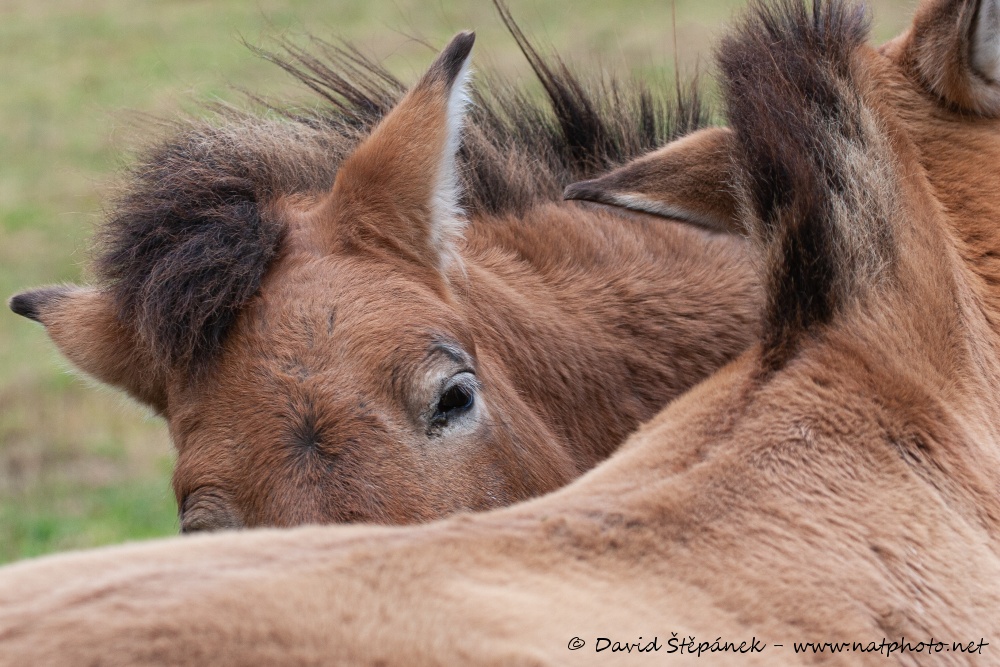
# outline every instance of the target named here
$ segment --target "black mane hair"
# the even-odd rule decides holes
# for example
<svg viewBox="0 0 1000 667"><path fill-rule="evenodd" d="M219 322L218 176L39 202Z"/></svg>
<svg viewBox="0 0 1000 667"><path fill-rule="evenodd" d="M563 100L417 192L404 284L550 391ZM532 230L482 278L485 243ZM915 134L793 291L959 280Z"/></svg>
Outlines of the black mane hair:
<svg viewBox="0 0 1000 667"><path fill-rule="evenodd" d="M893 257L888 218L892 208L892 176L887 174L887 152L876 121L863 98L865 87L856 56L868 35L869 20L866 11L843 0L776 0L770 3L754 0L745 18L718 49L727 114L739 147L736 155L745 222L764 253L763 277L768 300L764 321L765 366L774 371L794 354L803 333L826 323L865 286L873 285Z"/></svg>
<svg viewBox="0 0 1000 667"><path fill-rule="evenodd" d="M129 171L125 184L97 238L96 275L113 300L120 321L134 328L162 364L194 373L213 359L240 309L256 292L282 241L282 224L269 215L268 203L283 195L317 193L330 189L340 162L397 102L406 87L381 65L352 48L315 40L309 51L286 44L282 54L256 51L291 74L322 99L323 107L312 110L280 106L250 96L265 114L218 108L214 119L175 123L171 137L149 149ZM538 201L561 199L563 188L570 182L586 179L702 126L708 117L693 85L686 94L668 94L634 81L585 83L556 58L544 59L498 2L501 15L546 92L544 101L519 87L492 77L473 87L474 99L460 152L464 207L469 214L519 214Z"/></svg>

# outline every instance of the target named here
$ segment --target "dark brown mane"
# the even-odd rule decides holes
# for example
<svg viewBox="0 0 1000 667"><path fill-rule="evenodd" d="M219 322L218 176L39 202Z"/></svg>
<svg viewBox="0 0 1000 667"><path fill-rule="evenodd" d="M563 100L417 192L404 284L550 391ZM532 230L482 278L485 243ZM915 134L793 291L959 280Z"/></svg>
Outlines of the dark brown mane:
<svg viewBox="0 0 1000 667"><path fill-rule="evenodd" d="M194 371L213 357L241 307L255 294L282 238L281 224L269 216L268 203L283 195L322 192L331 186L339 163L400 98L406 87L379 64L354 49L314 40L314 53L286 45L284 55L257 51L295 77L323 99L323 107L307 110L266 103L264 116L230 109L217 110L217 120L181 122L172 137L149 150L129 171L129 179L98 236L97 277L114 297L120 320L134 327L162 364ZM636 82L605 81L585 84L557 58L543 59L503 9L502 16L537 75L547 96L544 101L508 82L489 77L473 90L475 100L460 154L466 211L471 215L517 213L539 200L559 200L566 184L595 175L703 125L707 116L696 93L673 96Z"/></svg>
<svg viewBox="0 0 1000 667"><path fill-rule="evenodd" d="M869 21L865 10L840 0L812 0L811 6L796 0L781 0L771 3L754 2L745 19L718 50L729 120L738 138L742 198L748 225L766 254L764 279L769 299L765 320L765 347L771 364L780 365L794 352L797 337L812 326L826 323L866 279L872 279L888 262L885 238L889 228L882 216L889 207L874 191L867 200L858 185L878 183L879 173L863 171L879 160L859 160L858 156L873 156L880 150L853 66L854 53L867 37ZM841 220L837 210L864 211L870 219Z"/></svg>

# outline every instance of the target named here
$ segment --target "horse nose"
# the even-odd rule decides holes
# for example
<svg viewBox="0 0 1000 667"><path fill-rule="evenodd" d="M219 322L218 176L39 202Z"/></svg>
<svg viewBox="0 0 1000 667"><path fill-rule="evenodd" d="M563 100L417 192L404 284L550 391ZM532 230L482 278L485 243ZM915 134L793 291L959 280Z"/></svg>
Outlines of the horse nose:
<svg viewBox="0 0 1000 667"><path fill-rule="evenodd" d="M180 505L179 519L181 533L189 533L230 529L238 529L244 527L244 523L234 509L226 493L219 489L203 487L192 492L185 497Z"/></svg>

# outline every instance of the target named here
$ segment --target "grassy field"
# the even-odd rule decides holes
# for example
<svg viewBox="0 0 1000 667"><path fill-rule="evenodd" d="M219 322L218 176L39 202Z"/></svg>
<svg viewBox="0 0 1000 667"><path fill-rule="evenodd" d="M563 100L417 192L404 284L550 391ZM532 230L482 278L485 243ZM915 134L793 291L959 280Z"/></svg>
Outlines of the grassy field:
<svg viewBox="0 0 1000 667"><path fill-rule="evenodd" d="M350 39L387 62L391 69L411 81L432 58L432 50L460 29L477 29L476 68L523 75L527 70L488 2L430 1L288 0L222 1L172 0L139 3L122 0L0 0L0 292L5 298L23 288L60 281L86 281L88 239L101 218L101 205L129 148L149 125L142 115L170 116L198 112L201 101L242 99L235 86L266 95L305 98L277 69L255 58L240 41L267 46L275 36L304 42L305 33ZM118 395L70 374L39 327L5 310L0 315L0 562L60 550L175 533L176 510L169 482L173 455L164 425ZM572 3L510 0L511 8L529 33L559 50L573 65L598 71L671 72L675 54L683 72L711 66L711 40L740 3L730 0L576 0ZM876 34L880 39L898 32L912 8L885 0L875 4Z"/></svg>

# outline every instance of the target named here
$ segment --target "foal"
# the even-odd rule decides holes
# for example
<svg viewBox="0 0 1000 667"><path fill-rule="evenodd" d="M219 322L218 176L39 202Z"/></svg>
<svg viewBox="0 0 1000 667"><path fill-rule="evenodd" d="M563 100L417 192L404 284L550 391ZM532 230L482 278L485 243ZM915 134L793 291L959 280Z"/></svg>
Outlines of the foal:
<svg viewBox="0 0 1000 667"><path fill-rule="evenodd" d="M0 660L9 664L178 663L548 664L607 661L611 641L663 654L695 653L717 665L867 664L993 664L1000 632L1000 413L996 278L1000 208L1000 26L997 0L930 0L921 6L911 30L878 50L867 47L864 13L835 0L806 7L791 1L758 6L720 49L743 221L761 251L766 300L762 342L667 407L604 463L561 491L514 507L413 527L320 527L211 536L64 555L0 569Z"/></svg>
<svg viewBox="0 0 1000 667"><path fill-rule="evenodd" d="M332 67L303 54L284 64L334 105L316 115L287 112L281 121L232 114L220 125L195 124L154 148L138 166L100 235L96 287L51 287L14 296L13 311L42 323L59 349L87 374L126 391L164 416L178 453L174 482L183 531L325 522L407 523L504 505L559 488L609 455L629 433L674 397L743 350L757 336L758 291L741 237L561 201L562 187L696 125L697 112L683 108L671 117L645 92L593 98L566 70L547 66L513 27L553 102L549 112L517 90L496 85L467 112L470 34L457 37L411 90L394 106L395 79L353 53L335 53ZM702 193L692 190L687 198L694 211Z"/></svg>

